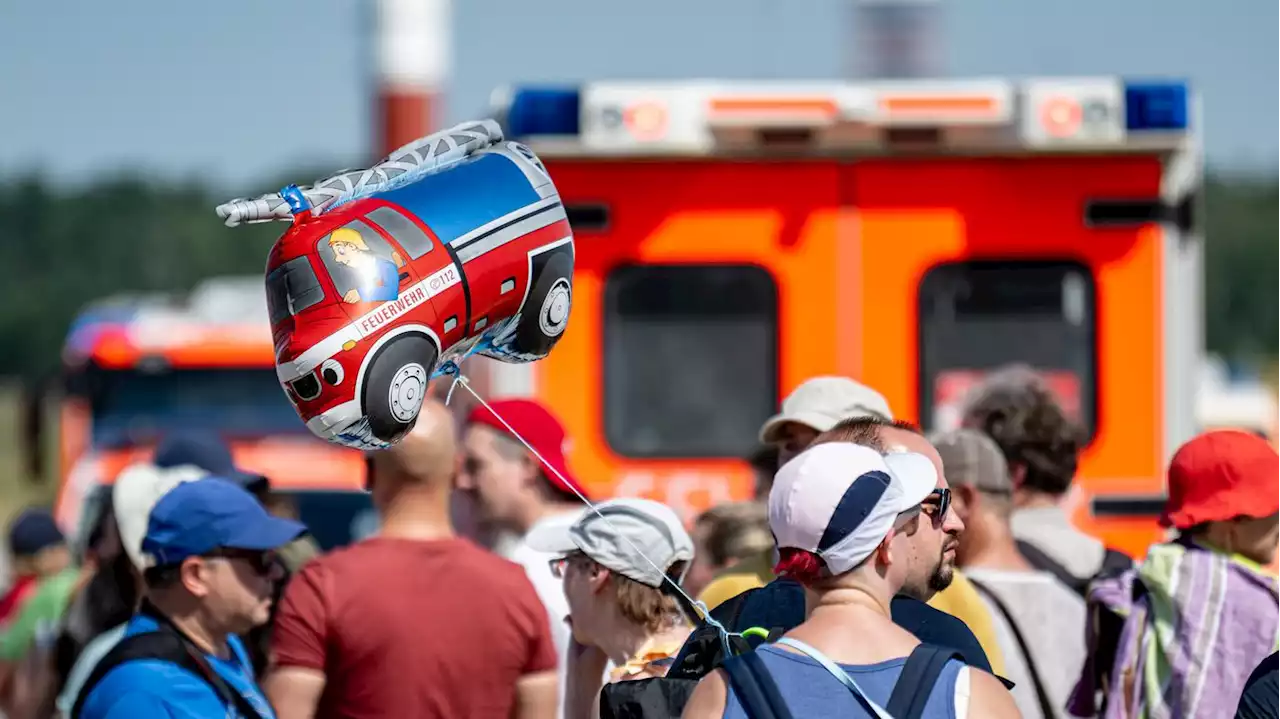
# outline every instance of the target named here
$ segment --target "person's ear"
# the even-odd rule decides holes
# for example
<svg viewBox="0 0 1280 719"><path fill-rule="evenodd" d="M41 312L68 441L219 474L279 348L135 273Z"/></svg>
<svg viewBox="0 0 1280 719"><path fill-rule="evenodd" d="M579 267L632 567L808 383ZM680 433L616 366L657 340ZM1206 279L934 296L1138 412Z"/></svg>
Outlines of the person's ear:
<svg viewBox="0 0 1280 719"><path fill-rule="evenodd" d="M593 563L588 575L588 582L593 594L598 594L602 592L610 582L611 578L611 571L597 564Z"/></svg>
<svg viewBox="0 0 1280 719"><path fill-rule="evenodd" d="M891 566L895 559L893 555L892 546L894 538L898 535L897 530L891 529L884 539L876 548L874 553L876 561L880 564L886 567Z"/></svg>
<svg viewBox="0 0 1280 719"><path fill-rule="evenodd" d="M197 598L205 597L210 593L209 574L212 568L204 559L197 557L190 557L183 561L179 568L179 579L187 591Z"/></svg>
<svg viewBox="0 0 1280 719"><path fill-rule="evenodd" d="M1021 488L1025 481L1027 470L1026 465L1019 463L1012 463L1009 467L1009 473L1014 490Z"/></svg>

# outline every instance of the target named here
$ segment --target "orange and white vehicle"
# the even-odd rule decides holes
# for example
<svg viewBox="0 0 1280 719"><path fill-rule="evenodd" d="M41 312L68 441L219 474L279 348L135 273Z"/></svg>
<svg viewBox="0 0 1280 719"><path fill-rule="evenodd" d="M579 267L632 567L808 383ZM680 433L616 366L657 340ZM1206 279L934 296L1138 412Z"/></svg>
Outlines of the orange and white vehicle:
<svg viewBox="0 0 1280 719"><path fill-rule="evenodd" d="M78 527L86 501L102 501L95 488L111 484L124 466L148 459L157 439L173 428L217 433L230 443L237 466L268 476L273 489L290 496L322 547L345 543L370 516L370 501L364 490L364 463L361 453L315 439L295 413L276 377L272 339L261 277L209 279L185 296L142 295L107 299L88 306L71 325L64 350L59 419L59 483L55 512L60 523L68 529Z"/></svg>
<svg viewBox="0 0 1280 719"><path fill-rule="evenodd" d="M1137 554L1162 535L1154 519L1163 497L1163 468L1174 449L1196 432L1196 377L1202 353L1201 241L1193 223L1201 177L1192 98L1184 84L1105 78L779 83L691 82L593 82L576 88L508 89L494 95L509 135L533 148L555 178L577 239L574 313L555 353L529 366L490 365L489 393L538 397L562 417L574 442L570 462L597 495L648 495L690 514L715 502L751 496L754 478L746 462L760 427L783 396L808 377L829 373L854 377L884 392L897 415L933 429L955 423L955 406L986 372L1014 362L1040 369L1088 430L1089 439L1070 504L1077 522L1115 547Z"/></svg>

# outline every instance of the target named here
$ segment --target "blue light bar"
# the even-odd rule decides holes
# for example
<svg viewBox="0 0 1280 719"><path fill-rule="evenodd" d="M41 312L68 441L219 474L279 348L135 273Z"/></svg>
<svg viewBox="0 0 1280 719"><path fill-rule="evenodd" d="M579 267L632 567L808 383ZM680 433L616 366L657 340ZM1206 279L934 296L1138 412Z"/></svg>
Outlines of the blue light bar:
<svg viewBox="0 0 1280 719"><path fill-rule="evenodd" d="M548 88L522 88L514 91L505 119L508 133L515 138L537 135L577 135L580 130L580 94L577 88Z"/></svg>
<svg viewBox="0 0 1280 719"><path fill-rule="evenodd" d="M1188 129L1188 89L1185 82L1176 81L1126 83L1125 90L1126 128L1131 131L1174 131Z"/></svg>

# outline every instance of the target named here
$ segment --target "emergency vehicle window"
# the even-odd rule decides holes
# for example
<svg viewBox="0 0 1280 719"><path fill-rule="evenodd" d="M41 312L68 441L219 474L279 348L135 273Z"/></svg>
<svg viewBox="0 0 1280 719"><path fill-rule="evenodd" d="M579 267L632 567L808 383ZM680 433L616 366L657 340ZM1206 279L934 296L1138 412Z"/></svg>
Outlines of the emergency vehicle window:
<svg viewBox="0 0 1280 719"><path fill-rule="evenodd" d="M1096 421L1096 285L1088 267L1072 261L986 261L942 264L929 270L919 287L921 421L927 430L957 427L965 400L987 372L1011 365L1027 365L1038 372L1061 401L1065 410L1083 425L1091 438Z"/></svg>
<svg viewBox="0 0 1280 719"><path fill-rule="evenodd" d="M432 243L430 237L415 223L400 212L389 207L380 207L366 214L366 218L379 226L389 234L408 254L411 259L418 259L432 249Z"/></svg>
<svg viewBox="0 0 1280 719"><path fill-rule="evenodd" d="M401 275L405 272L405 259L396 251L370 226L358 219L323 237L318 242L317 249L343 302L350 303L391 301L397 298Z"/></svg>
<svg viewBox="0 0 1280 719"><path fill-rule="evenodd" d="M273 325L282 320L320 302L324 296L324 292L318 281L307 257L299 257L285 263L269 274L266 280L267 297L270 321Z"/></svg>
<svg viewBox="0 0 1280 719"><path fill-rule="evenodd" d="M778 291L770 272L758 266L694 265L628 266L611 272L605 286L604 359L604 424L606 439L615 452L632 457L743 457L754 449L760 424L774 412L777 395L777 323Z"/></svg>

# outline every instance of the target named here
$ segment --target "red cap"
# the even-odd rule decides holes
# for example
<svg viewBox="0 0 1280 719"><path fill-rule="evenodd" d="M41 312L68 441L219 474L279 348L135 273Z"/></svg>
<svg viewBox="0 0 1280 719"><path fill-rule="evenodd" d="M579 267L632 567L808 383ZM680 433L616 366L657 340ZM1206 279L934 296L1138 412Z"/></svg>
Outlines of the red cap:
<svg viewBox="0 0 1280 719"><path fill-rule="evenodd" d="M1185 529L1210 521L1222 521L1241 516L1263 518L1280 512L1280 455L1267 441L1251 433L1233 430L1218 430L1202 434L1185 443L1175 454L1168 470L1168 498L1160 520L1162 525Z"/></svg>
<svg viewBox="0 0 1280 719"><path fill-rule="evenodd" d="M544 473L549 481L561 491L589 496L569 471L565 457L567 438L562 424L542 405L534 401L522 399L509 399L489 402L492 412L483 405L475 406L467 420L467 424L486 425L506 435L512 434L495 414L501 416L512 429L542 456L549 469Z"/></svg>

